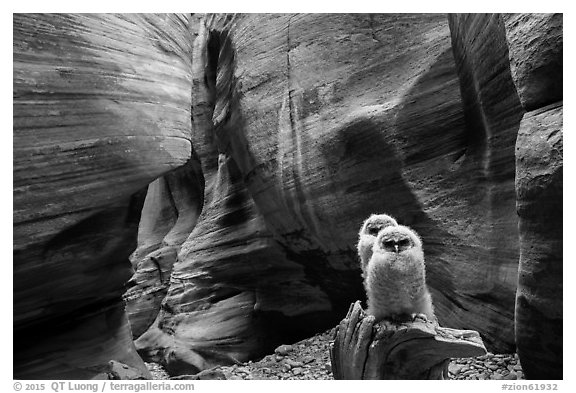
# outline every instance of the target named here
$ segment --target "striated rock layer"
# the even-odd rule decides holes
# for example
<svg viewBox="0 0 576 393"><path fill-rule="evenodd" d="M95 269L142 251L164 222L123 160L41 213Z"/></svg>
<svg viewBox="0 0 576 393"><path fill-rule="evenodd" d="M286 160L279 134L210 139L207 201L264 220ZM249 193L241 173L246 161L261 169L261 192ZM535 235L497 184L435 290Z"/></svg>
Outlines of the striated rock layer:
<svg viewBox="0 0 576 393"><path fill-rule="evenodd" d="M109 361L114 360L142 370L145 375L150 376L134 347L121 296L132 271L128 258L136 246L136 236L147 185L160 176L185 164L191 156L190 132L191 50L192 35L189 29L189 17L180 15L56 15L15 14L13 22L14 44L13 52L14 246L14 379L100 378Z"/></svg>
<svg viewBox="0 0 576 393"><path fill-rule="evenodd" d="M428 282L441 325L478 330L491 352L512 352L515 341L527 378L561 378L562 264L562 17L557 15L411 15L314 14L300 15L15 15L14 26L14 378L102 378L112 360L148 373L139 355L164 364L171 374L187 374L219 364L241 362L272 351L275 346L329 328L342 319L351 302L364 297L355 245L361 222L371 213L385 212L417 230L424 242Z"/></svg>
<svg viewBox="0 0 576 393"><path fill-rule="evenodd" d="M516 145L516 187L520 234L520 259L515 316L518 354L527 379L563 379L563 159L563 90L562 65L563 61L562 14L512 14L504 16L513 77L522 103L527 112L522 119Z"/></svg>
<svg viewBox="0 0 576 393"><path fill-rule="evenodd" d="M160 253L156 268L142 256L142 271L163 273L148 280L167 294L161 304L149 299L149 310L160 310L151 326L137 336L136 345L142 356L163 363L171 374L190 373L218 364L242 361L269 352L275 345L325 329L343 318L350 302L364 297L355 247L360 224L372 212L387 212L416 230L423 238L427 264L427 276L440 322L453 327L479 330L491 351L510 352L514 345L513 325L518 256L518 237L514 182L514 146L522 112L510 73L504 26L497 16L488 16L468 26L459 16L449 20L443 15L371 15L352 14L252 15L209 15L201 18L193 53L193 142L206 183L203 209L189 237L181 243L175 264L165 264L161 258L175 259L159 244L147 251ZM156 240L145 240L138 248L158 243L177 217L173 205L157 202L167 213L157 223ZM139 332L150 323L150 315L137 315L137 307L132 315ZM169 193L166 185L151 186L148 198ZM169 284L162 278L171 270Z"/></svg>
<svg viewBox="0 0 576 393"><path fill-rule="evenodd" d="M510 52L510 64L514 81L522 104L527 111L532 111L563 100L563 80L562 76L563 64L563 14L504 14L503 18L505 22L507 39Z"/></svg>
<svg viewBox="0 0 576 393"><path fill-rule="evenodd" d="M498 310L505 315L506 323L496 320L480 331L482 336L513 337L514 296L517 279L518 239L517 216L515 206L514 172L515 164L514 146L523 112L510 71L508 50L504 22L499 14L450 14L448 17L459 78L470 145L469 153L476 157L476 165L470 175L477 185L476 195L484 200L478 207L485 209L486 221L476 224L485 228L485 235L489 240L488 252L475 258L484 258L483 269L472 268L459 276L475 281L475 285L484 282L480 292L473 295L479 303L478 307L493 308L489 298L499 295L506 306ZM501 264L502 260L515 261L507 265ZM493 351L504 352L501 346ZM483 318L484 313L480 313L475 318ZM474 235L480 237L478 232Z"/></svg>

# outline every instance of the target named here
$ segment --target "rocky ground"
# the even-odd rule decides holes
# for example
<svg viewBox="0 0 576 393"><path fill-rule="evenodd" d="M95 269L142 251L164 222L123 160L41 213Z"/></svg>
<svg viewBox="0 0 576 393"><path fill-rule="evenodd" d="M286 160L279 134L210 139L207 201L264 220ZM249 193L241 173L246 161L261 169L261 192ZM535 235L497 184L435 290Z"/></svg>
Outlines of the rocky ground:
<svg viewBox="0 0 576 393"><path fill-rule="evenodd" d="M170 377L168 373L164 370L162 366L156 363L151 363L145 362L146 365L155 380L161 380L170 379Z"/></svg>
<svg viewBox="0 0 576 393"><path fill-rule="evenodd" d="M275 353L266 356L258 361L245 363L229 366L223 366L213 369L211 375L220 375L220 379L243 380L324 380L333 379L329 355L329 345L334 335L334 328L327 331L291 345L282 345L275 349ZM504 379L508 380L525 379L516 354L489 354L473 358L465 358L453 359L449 367L449 374L451 379L462 380L495 380ZM146 363L155 379L169 379L168 375L159 365L152 363Z"/></svg>

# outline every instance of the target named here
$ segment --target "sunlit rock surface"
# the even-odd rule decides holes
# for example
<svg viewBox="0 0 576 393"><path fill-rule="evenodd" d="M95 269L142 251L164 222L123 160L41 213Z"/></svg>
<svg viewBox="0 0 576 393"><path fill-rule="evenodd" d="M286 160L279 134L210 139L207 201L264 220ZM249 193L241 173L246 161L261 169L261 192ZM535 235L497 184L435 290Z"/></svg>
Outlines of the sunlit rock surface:
<svg viewBox="0 0 576 393"><path fill-rule="evenodd" d="M514 146L522 111L510 74L504 27L498 20L498 36L471 49L459 26L451 33L446 15L356 15L204 15L193 47L193 146L200 159L206 184L204 208L189 238L182 243L160 311L150 329L137 337L136 346L145 357L165 364L170 374L189 373L217 364L245 360L271 351L276 344L315 333L340 321L353 300L364 298L355 247L360 224L372 212L387 212L416 230L423 238L430 284L439 320L452 327L478 329L493 352L514 350L513 322L518 260L518 236L514 186ZM463 62L464 50L471 50L474 61L489 57L479 69Z"/></svg>

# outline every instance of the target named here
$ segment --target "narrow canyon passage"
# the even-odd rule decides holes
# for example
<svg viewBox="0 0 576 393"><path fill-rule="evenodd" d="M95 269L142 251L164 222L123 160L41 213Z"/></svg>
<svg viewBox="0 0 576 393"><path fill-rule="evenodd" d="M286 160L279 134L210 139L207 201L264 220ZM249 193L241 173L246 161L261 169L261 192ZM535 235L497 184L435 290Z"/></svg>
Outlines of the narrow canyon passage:
<svg viewBox="0 0 576 393"><path fill-rule="evenodd" d="M356 247L361 223L372 213L388 213L421 235L426 259L426 277L438 319L445 326L479 331L490 352L519 354L527 378L559 378L562 348L562 14L14 14L14 164L14 377L24 379L94 379L106 375L111 360L121 362L151 377L142 361L160 363L172 377L259 358L283 344L309 338L337 325L352 302L366 298Z"/></svg>

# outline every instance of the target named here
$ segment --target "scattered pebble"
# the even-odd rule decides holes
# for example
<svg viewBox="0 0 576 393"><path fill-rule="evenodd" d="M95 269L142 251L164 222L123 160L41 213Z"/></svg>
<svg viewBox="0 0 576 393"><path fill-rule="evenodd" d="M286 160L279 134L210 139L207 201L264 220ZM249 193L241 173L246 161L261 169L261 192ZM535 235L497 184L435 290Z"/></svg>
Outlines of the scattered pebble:
<svg viewBox="0 0 576 393"><path fill-rule="evenodd" d="M473 358L464 358L452 359L449 368L449 373L450 379L464 380L469 379L488 379L497 380L508 379L512 380L519 379L524 379L521 366L518 360L517 354L495 354L489 353L485 355Z"/></svg>
<svg viewBox="0 0 576 393"><path fill-rule="evenodd" d="M298 367L293 369L292 370L292 374L296 375L300 375L302 372L302 368Z"/></svg>
<svg viewBox="0 0 576 393"><path fill-rule="evenodd" d="M281 345L275 349L275 353L282 356L286 356L291 352L293 351L293 346L291 345Z"/></svg>
<svg viewBox="0 0 576 393"><path fill-rule="evenodd" d="M455 374L459 374L465 366L452 362L449 365L449 373Z"/></svg>
<svg viewBox="0 0 576 393"><path fill-rule="evenodd" d="M289 358L287 359L286 360L286 364L294 368L303 366L303 362L293 360Z"/></svg>
<svg viewBox="0 0 576 393"><path fill-rule="evenodd" d="M236 370L237 372L247 374L249 373L249 368L245 367L238 367Z"/></svg>

